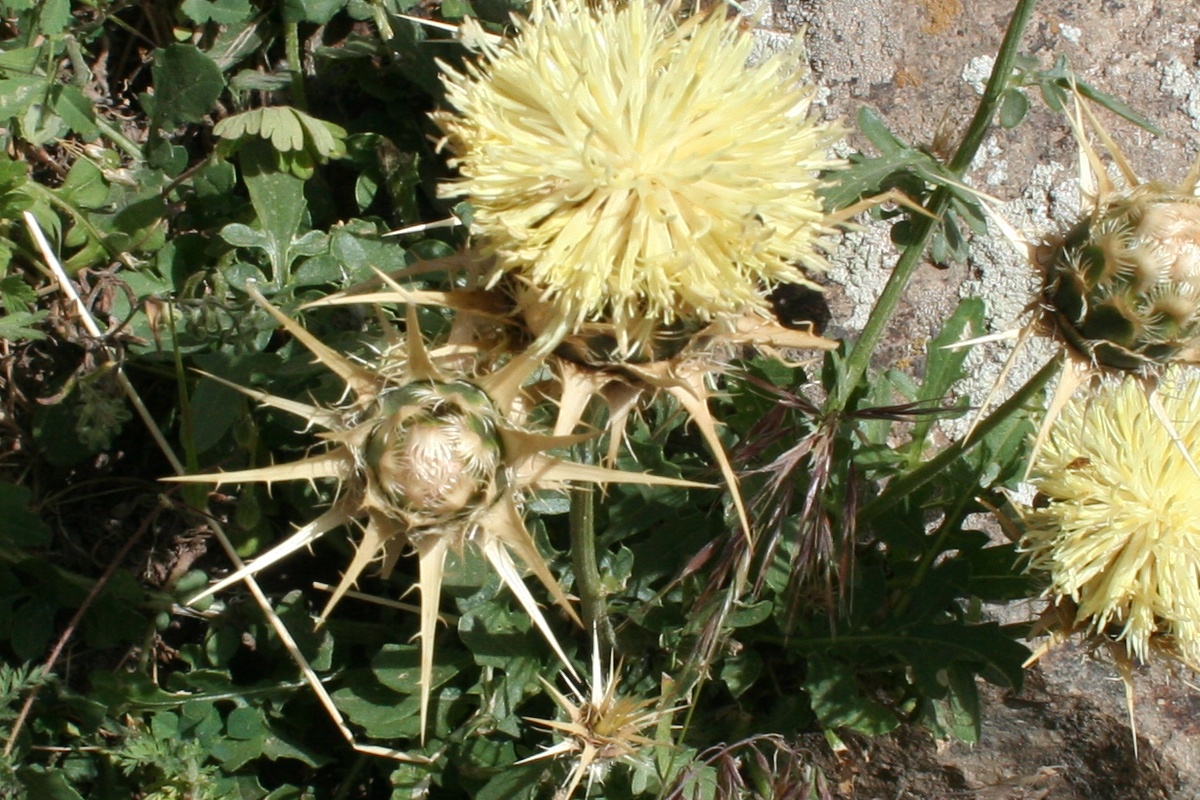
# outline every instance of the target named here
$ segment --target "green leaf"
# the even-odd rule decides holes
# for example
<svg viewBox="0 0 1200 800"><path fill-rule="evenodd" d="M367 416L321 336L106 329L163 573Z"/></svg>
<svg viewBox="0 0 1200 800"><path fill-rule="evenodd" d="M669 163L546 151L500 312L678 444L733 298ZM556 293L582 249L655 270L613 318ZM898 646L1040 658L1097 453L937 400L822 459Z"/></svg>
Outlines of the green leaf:
<svg viewBox="0 0 1200 800"><path fill-rule="evenodd" d="M346 130L337 125L321 120L290 106L274 106L255 109L228 117L214 126L213 133L225 141L222 152L228 155L239 150L243 145L261 140L269 141L274 150L277 170L290 172L300 179L311 178L315 164L342 157L346 154Z"/></svg>
<svg viewBox="0 0 1200 800"><path fill-rule="evenodd" d="M1017 126L1025 117L1029 110L1029 103L1028 99L1022 90L1014 87L1009 89L1004 93L998 114L998 121L1002 127L1011 129Z"/></svg>
<svg viewBox="0 0 1200 800"><path fill-rule="evenodd" d="M186 122L197 123L203 121L205 115L215 104L225 86L225 80L218 65L202 51L193 45L176 43L155 51L153 55L152 77L154 87L152 120L157 127L169 129Z"/></svg>
<svg viewBox="0 0 1200 800"><path fill-rule="evenodd" d="M226 732L229 737L242 740L248 740L260 737L265 733L266 729L261 710L255 708L242 706L231 710L226 720Z"/></svg>
<svg viewBox="0 0 1200 800"><path fill-rule="evenodd" d="M0 339L13 342L27 340L42 340L46 338L46 333L32 326L39 324L48 316L49 312L44 310L33 312L9 312L0 317Z"/></svg>
<svg viewBox="0 0 1200 800"><path fill-rule="evenodd" d="M65 201L80 208L92 210L102 208L108 200L109 188L101 170L89 160L80 158L74 162L58 192L59 196Z"/></svg>
<svg viewBox="0 0 1200 800"><path fill-rule="evenodd" d="M50 544L52 536L51 530L40 517L30 509L31 492L28 488L10 483L0 483L0 540L21 547L43 547Z"/></svg>
<svg viewBox="0 0 1200 800"><path fill-rule="evenodd" d="M246 145L240 152L242 174L264 238L259 246L266 251L272 270L272 285L277 289L282 287L286 281L293 257L291 249L307 207L304 195L304 181L289 172L283 172L275 169L275 152L268 142L256 141ZM222 237L232 225L222 230Z"/></svg>
<svg viewBox="0 0 1200 800"><path fill-rule="evenodd" d="M764 665L763 659L755 649L745 648L739 653L724 660L719 673L720 678L725 684L734 698L739 697L756 682L762 672Z"/></svg>
<svg viewBox="0 0 1200 800"><path fill-rule="evenodd" d="M1023 665L1031 651L1015 640L995 622L980 624L968 624L928 623L911 627L903 634L890 642L890 649L913 667L915 683L928 687L942 684L941 671L951 663L969 665L975 673L998 685L1019 689L1024 677Z"/></svg>
<svg viewBox="0 0 1200 800"><path fill-rule="evenodd" d="M468 16L478 16L475 12L468 0L443 0L440 8L443 18L449 21L456 21Z"/></svg>
<svg viewBox="0 0 1200 800"><path fill-rule="evenodd" d="M863 695L858 689L853 667L838 660L823 656L814 656L808 660L804 684L811 697L812 708L823 727L834 729L844 728L869 736L880 735L895 729L900 721L894 712L877 702Z"/></svg>
<svg viewBox="0 0 1200 800"><path fill-rule="evenodd" d="M284 22L291 23L306 22L320 24L325 24L340 10L346 5L347 0L284 0L282 10Z"/></svg>
<svg viewBox="0 0 1200 800"><path fill-rule="evenodd" d="M893 134L879 116L867 106L863 106L858 113L857 122L862 132L883 155L895 155L900 154L911 149L908 145Z"/></svg>
<svg viewBox="0 0 1200 800"><path fill-rule="evenodd" d="M4 120L24 114L32 104L44 98L50 87L50 79L43 77L17 77L0 80L0 120Z"/></svg>
<svg viewBox="0 0 1200 800"><path fill-rule="evenodd" d="M96 135L98 131L95 122L95 116L93 104L83 93L81 89L72 85L60 85L55 87L53 103L55 111L71 129L83 137L88 138Z"/></svg>
<svg viewBox="0 0 1200 800"><path fill-rule="evenodd" d="M54 619L59 607L53 600L45 596L37 596L27 600L15 608L15 619L19 622L14 627L11 638L11 647L20 661L38 660L44 657L46 649L54 632Z"/></svg>
<svg viewBox="0 0 1200 800"><path fill-rule="evenodd" d="M225 25L234 25L245 21L253 16L254 9L249 0L184 0L180 7L181 12L197 23L213 22Z"/></svg>
<svg viewBox="0 0 1200 800"><path fill-rule="evenodd" d="M740 606L731 611L726 623L732 628L750 627L764 621L770 617L774 607L773 603L767 599L756 603Z"/></svg>
<svg viewBox="0 0 1200 800"><path fill-rule="evenodd" d="M984 330L983 316L985 309L984 301L980 298L970 297L962 300L934 339L927 344L925 374L918 393L914 399L918 402L930 403L944 398L955 383L964 376L963 365L969 353L969 348L951 348L958 342L979 334ZM917 420L913 428L910 460L919 459L929 430L935 420L931 415Z"/></svg>
<svg viewBox="0 0 1200 800"><path fill-rule="evenodd" d="M67 778L62 769L47 770L39 765L24 767L17 771L18 779L31 798L39 800L84 800L83 796L78 793L69 783Z"/></svg>
<svg viewBox="0 0 1200 800"><path fill-rule="evenodd" d="M531 800L536 797L540 783L540 778L546 767L545 762L534 762L510 767L502 770L491 778L484 786L474 793L475 800Z"/></svg>
<svg viewBox="0 0 1200 800"><path fill-rule="evenodd" d="M70 0L42 0L39 7L38 28L41 35L48 37L58 36L72 21Z"/></svg>
<svg viewBox="0 0 1200 800"><path fill-rule="evenodd" d="M10 275L0 279L0 305L10 311L22 310L29 311L37 301L37 294L29 284L19 275Z"/></svg>
<svg viewBox="0 0 1200 800"><path fill-rule="evenodd" d="M877 194L887 187L889 180L898 174L914 168L929 157L913 148L896 153L873 158L860 157L852 160L851 166L830 176L837 182L822 191L826 206L833 209L845 208L860 198Z"/></svg>
<svg viewBox="0 0 1200 800"><path fill-rule="evenodd" d="M381 739L402 738L417 738L419 734L419 702L416 695L405 696L380 685L373 680L363 681L360 676L351 685L337 690L331 695L337 707L354 723L363 727L368 736Z"/></svg>
<svg viewBox="0 0 1200 800"><path fill-rule="evenodd" d="M1021 557L1014 543L976 549L963 554L971 566L971 571L968 586L970 592L983 601L997 603L1013 601L1038 596L1038 579L1020 569Z"/></svg>

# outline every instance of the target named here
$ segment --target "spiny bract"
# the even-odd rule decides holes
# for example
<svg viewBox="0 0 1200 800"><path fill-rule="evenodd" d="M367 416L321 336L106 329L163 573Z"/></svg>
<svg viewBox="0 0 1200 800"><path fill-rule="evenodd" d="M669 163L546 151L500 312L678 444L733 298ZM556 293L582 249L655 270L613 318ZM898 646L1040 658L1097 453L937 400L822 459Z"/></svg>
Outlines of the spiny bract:
<svg viewBox="0 0 1200 800"><path fill-rule="evenodd" d="M809 115L816 88L804 80L802 63L794 51L748 67L753 38L719 6L679 21L673 6L638 0L625 3L551 0L536 7L529 20L516 20L517 35L495 46L480 34L464 37L481 43L482 58L459 71L443 63L449 110L433 114L462 177L440 188L443 197L465 197L474 211L470 229L496 263L493 280L511 272L533 303L551 302L558 322L574 332L585 321L611 322L620 351L634 352L661 328L680 322L702 325L720 316L767 310L766 293L774 283L807 283L802 269L822 270L827 225L816 174L839 164L825 153L841 132Z"/></svg>
<svg viewBox="0 0 1200 800"><path fill-rule="evenodd" d="M656 741L647 735L650 729L679 709L664 706L662 698L638 698L622 694L619 685L619 667L614 668L610 658L608 678L603 673L598 641L594 639L591 663L591 680L586 693L565 677L572 695L564 694L539 676L545 688L567 719L527 719L532 722L557 734L561 741L520 763L562 756L573 756L573 762L566 780L555 796L555 800L570 800L586 775L588 795L593 785L603 781L610 767L617 763L634 764L648 756Z"/></svg>

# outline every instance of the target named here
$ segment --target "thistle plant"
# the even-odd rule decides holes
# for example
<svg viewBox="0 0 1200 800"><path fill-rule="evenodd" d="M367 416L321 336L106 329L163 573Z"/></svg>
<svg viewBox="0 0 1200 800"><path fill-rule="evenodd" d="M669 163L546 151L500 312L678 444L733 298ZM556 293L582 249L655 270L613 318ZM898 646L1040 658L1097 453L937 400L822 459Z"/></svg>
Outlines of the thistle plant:
<svg viewBox="0 0 1200 800"><path fill-rule="evenodd" d="M1003 232L1043 273L1043 293L1033 305L1033 322L1015 334L1022 340L1036 330L1049 334L1063 344L1064 365L1034 445L1035 456L1058 415L1078 389L1101 375L1131 373L1142 376L1148 389L1167 365L1196 363L1200 353L1200 200L1195 196L1200 174L1200 161L1177 186L1142 180L1078 94L1069 120L1079 147L1080 220L1063 235L1039 247L1003 219L996 218ZM1110 179L1106 164L1089 136L1089 126L1106 147L1122 183ZM997 390L1022 350L1019 341L993 390Z"/></svg>
<svg viewBox="0 0 1200 800"><path fill-rule="evenodd" d="M31 251L18 225L0 243L4 465L0 502L0 651L35 681L9 687L0 772L30 795L136 796L157 757L180 752L212 796L583 797L832 796L814 753L845 734L876 735L912 721L970 741L980 735L980 678L1017 689L1028 654L1017 627L980 619L979 609L1047 592L1056 639L1074 632L1114 649L1123 668L1148 657L1197 664L1193 530L1195 378L1169 365L1195 360L1196 176L1173 185L1144 183L1079 109L1086 205L1043 259L1040 329L1059 338L1074 375L1107 375L1095 400L1072 400L1035 467L1042 500L1001 544L968 522L1011 495L1026 465L1037 396L1066 360L1060 357L959 441L944 446L932 420L964 411L946 400L965 373L965 353L946 347L982 329L983 300L967 298L928 342L921 367L875 368L893 312L926 251L966 258L987 226L966 173L996 119L1009 126L1033 85L1070 94L1073 78L1016 56L1034 1L1018 0L992 78L956 152L901 140L881 117L863 110L858 127L879 155L831 156L843 129L825 121L799 47L750 66L751 24L712 4L541 0L498 35L511 4L423 4L456 42L417 30L385 3L97 3L73 16L64 1L11 11L2 78L20 87L7 106L0 219L28 210L49 234ZM861 336L843 348L811 327L782 325L774 292L812 285L849 214L898 186L925 208L893 231L903 252ZM164 466L127 423L111 444L77 436L72 410L37 391L63 385L60 364L119 335L111 360L143 419L173 469L230 463L230 472L189 475L181 504L154 483ZM314 630L302 586L255 575L322 538L337 536L351 553ZM732 511L682 478L702 468L722 474ZM461 240L419 219L439 200L451 201ZM92 101L108 86L145 86L142 119L134 103ZM290 491L204 494L199 485L286 482ZM433 117L454 176L441 172L423 138ZM254 602L195 602L241 581ZM282 19L283 42L254 35L262 18ZM304 399L319 372L320 391L345 388L340 401ZM64 670L76 645L86 646L88 670ZM76 282L88 288L72 306L53 301ZM753 524L738 483L763 499ZM305 104L303 86L317 76L321 103ZM260 556L246 566L225 531ZM246 396L275 412L260 426ZM381 594L415 588L414 606ZM91 309L109 316L75 336ZM590 670L572 665L591 644Z"/></svg>
<svg viewBox="0 0 1200 800"><path fill-rule="evenodd" d="M522 425L522 385L539 362L527 353L508 360L502 367L479 374L447 374L439 367L423 339L414 306L409 306L403 346L374 366L364 366L331 349L265 300L252 285L249 294L320 362L344 381L354 398L346 409L327 409L245 389L239 389L264 404L295 415L325 429L323 450L289 464L173 479L182 482L227 483L330 479L337 483L337 496L330 509L252 562L208 588L191 602L223 589L305 547L332 530L365 519L356 552L320 616L325 619L370 563L381 558L381 575L388 577L405 551L415 550L419 561L421 668L421 731L426 729L434 659L433 646L446 557L470 543L479 549L570 671L571 663L522 577L518 566L531 570L565 614L578 625L581 621L525 527L520 506L525 490L561 487L572 481L700 486L687 481L571 463L546 453L578 441L527 430ZM463 356L457 347L444 354L453 362Z"/></svg>
<svg viewBox="0 0 1200 800"><path fill-rule="evenodd" d="M463 40L477 42L482 55L460 71L443 64L449 109L433 115L461 177L440 187L441 195L467 199L480 256L491 261L489 285L505 284L516 296L516 312L543 350L553 349L561 388L556 433L569 434L588 418L588 405L598 397L608 407L609 461L615 457L630 413L648 398L664 393L678 402L701 433L716 458L746 538L752 538L749 518L708 402L728 346L748 345L769 349L832 349L836 344L808 330L785 329L773 316L766 296L778 283L813 285L805 271L822 271L835 226L818 196L822 173L842 165L827 153L841 129L816 120L810 109L815 93L798 50L750 66L753 38L719 6L681 19L678 7L644 2L587 4L555 1L535 4L529 20L515 19L516 35L494 44L468 19Z"/></svg>

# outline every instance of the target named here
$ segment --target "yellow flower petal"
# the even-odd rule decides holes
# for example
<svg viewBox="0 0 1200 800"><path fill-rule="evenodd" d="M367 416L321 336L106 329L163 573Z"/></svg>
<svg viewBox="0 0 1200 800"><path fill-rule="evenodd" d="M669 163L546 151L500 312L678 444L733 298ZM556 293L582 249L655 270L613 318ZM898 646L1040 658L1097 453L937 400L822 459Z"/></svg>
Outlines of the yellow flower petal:
<svg viewBox="0 0 1200 800"><path fill-rule="evenodd" d="M1032 476L1047 504L1027 515L1022 549L1029 554L1031 567L1050 574L1049 595L1071 599L1078 607L1076 623L1097 635L1116 625L1130 655L1144 661L1152 649L1194 665L1200 664L1200 478L1181 449L1200 462L1200 370L1168 370L1155 389L1165 414L1165 421L1156 414L1145 383L1133 377L1105 384L1095 393L1080 394L1065 407L1041 451Z"/></svg>

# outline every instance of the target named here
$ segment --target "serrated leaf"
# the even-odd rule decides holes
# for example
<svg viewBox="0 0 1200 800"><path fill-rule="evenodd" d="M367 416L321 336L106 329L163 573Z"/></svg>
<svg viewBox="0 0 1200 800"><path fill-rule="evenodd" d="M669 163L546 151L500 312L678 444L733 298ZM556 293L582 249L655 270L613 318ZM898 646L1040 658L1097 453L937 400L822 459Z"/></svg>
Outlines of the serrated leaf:
<svg viewBox="0 0 1200 800"><path fill-rule="evenodd" d="M905 150L895 154L852 161L851 166L830 176L836 183L823 189L821 193L827 207L834 209L845 208L860 198L877 194L887 186L890 179L900 173L913 168L929 157L916 150Z"/></svg>
<svg viewBox="0 0 1200 800"><path fill-rule="evenodd" d="M59 35L72 21L70 0L41 0L38 16L38 29L42 36L51 37Z"/></svg>
<svg viewBox="0 0 1200 800"><path fill-rule="evenodd" d="M155 51L153 55L152 77L154 86L153 121L156 126L169 129L186 122L199 123L215 104L225 86L223 74L217 64L202 51L193 45L176 43Z"/></svg>
<svg viewBox="0 0 1200 800"><path fill-rule="evenodd" d="M0 303L7 311L29 311L37 300L37 294L21 275L10 275L0 279Z"/></svg>

